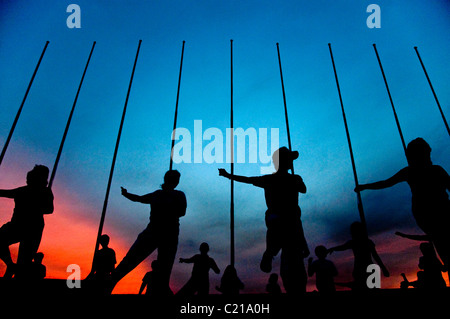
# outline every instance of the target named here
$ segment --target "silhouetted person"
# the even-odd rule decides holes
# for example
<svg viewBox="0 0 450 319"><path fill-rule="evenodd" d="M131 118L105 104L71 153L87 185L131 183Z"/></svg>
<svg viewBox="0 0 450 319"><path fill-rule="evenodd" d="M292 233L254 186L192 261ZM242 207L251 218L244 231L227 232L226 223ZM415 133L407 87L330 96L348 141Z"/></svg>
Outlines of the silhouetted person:
<svg viewBox="0 0 450 319"><path fill-rule="evenodd" d="M11 278L15 273L17 278L22 274L25 274L31 265L33 258L39 247L41 240L44 227L44 214L49 214L53 213L53 195L51 190L47 186L47 182L49 170L46 166L40 165L36 165L32 170L27 173L26 186L8 190L0 190L0 197L4 197L14 199L15 205L14 211L11 220L3 225L0 229L0 258L6 264L7 268L3 278ZM17 265L13 263L10 252L9 246L15 243L20 243L17 261Z"/></svg>
<svg viewBox="0 0 450 319"><path fill-rule="evenodd" d="M328 251L325 246L320 245L315 248L315 253L318 258L318 260L313 261L312 256L308 261L308 274L311 278L316 273L316 287L320 294L328 294L333 293L337 290L335 288L334 277L338 275L338 273L334 263L326 259Z"/></svg>
<svg viewBox="0 0 450 319"><path fill-rule="evenodd" d="M225 270L221 279L221 281L220 286L216 286L216 290L227 296L232 295L238 295L240 292L240 290L244 289L244 285L237 275L236 269L232 265L228 265L225 269Z"/></svg>
<svg viewBox="0 0 450 319"><path fill-rule="evenodd" d="M433 246L431 242L425 242L420 244L420 248L422 255L419 259L419 268L423 270L424 275L424 287L428 289L438 289L446 287L446 284L442 276L442 272L444 268L440 260L438 259Z"/></svg>
<svg viewBox="0 0 450 319"><path fill-rule="evenodd" d="M158 293L154 291L156 286L157 288L158 286L158 282L157 282L159 278L158 269L158 260L154 260L151 264L152 271L147 272L144 276L142 280L142 283L140 287L139 294L140 296L142 293L146 287L146 291L145 295L150 296L154 296Z"/></svg>
<svg viewBox="0 0 450 319"><path fill-rule="evenodd" d="M351 249L353 251L354 259L354 266L352 274L354 281L352 285L352 290L363 290L368 288L366 282L368 277L367 268L370 264L373 264L372 257L380 267L385 277L389 277L389 273L378 254L373 241L368 238L363 226L360 222L355 222L351 224L350 230L352 239L342 245L331 248L328 251L330 254L335 251L342 251Z"/></svg>
<svg viewBox="0 0 450 319"><path fill-rule="evenodd" d="M427 142L421 138L417 138L408 144L406 151L408 166L402 169L388 179L373 183L359 185L355 190L357 192L368 189L381 189L391 187L401 182L408 182L412 193L412 212L418 226L428 235L435 246L439 255L448 269L450 260L450 203L447 191L450 191L450 178L447 172L440 166L432 164L431 157L431 149Z"/></svg>
<svg viewBox="0 0 450 319"><path fill-rule="evenodd" d="M274 174L255 177L247 177L228 174L224 169L219 169L219 175L239 182L247 183L264 189L265 197L267 208L265 219L267 228L266 239L266 250L263 255L261 262L260 267L263 272L270 273L272 269L272 259L281 251L281 264L280 273L286 293L296 294L306 292L306 286L307 276L304 264L302 259L309 255L309 250L304 234L301 219L301 212L298 202L299 193L306 193L306 187L302 179L299 175L290 174L289 171L293 166L293 161L298 158L298 152L289 151L286 147L280 147L272 156L276 171Z"/></svg>
<svg viewBox="0 0 450 319"><path fill-rule="evenodd" d="M181 258L179 260L180 263L192 263L194 264L191 277L187 283L181 288L177 295L186 296L191 296L196 293L199 295L209 295L209 270L211 269L217 274L221 273L214 259L208 256L209 246L207 243L202 243L200 246L200 254L197 254L192 257L187 259Z"/></svg>
<svg viewBox="0 0 450 319"><path fill-rule="evenodd" d="M186 209L186 198L184 193L175 189L179 182L180 174L177 170L170 170L165 173L164 180L160 190L141 196L129 193L126 189L122 188L122 195L129 200L146 204L150 204L151 208L150 217L150 222L145 230L141 232L123 259L112 273L112 288L127 274L131 271L153 252L157 249L158 253L157 259L159 263L159 271L161 280L158 282L161 286L154 289L163 295L172 293L169 286L170 277L175 257L177 251L179 230L179 218L185 215Z"/></svg>
<svg viewBox="0 0 450 319"><path fill-rule="evenodd" d="M102 248L98 250L95 254L94 258L93 265L91 272L86 279L93 279L102 281L110 279L111 274L113 271L117 262L116 260L116 256L115 252L112 248L108 247L110 241L110 237L105 234L100 236L99 242Z"/></svg>
<svg viewBox="0 0 450 319"><path fill-rule="evenodd" d="M41 252L37 252L39 253L36 253L33 260L30 274L30 278L34 279L35 280L41 280L45 278L46 276L46 266L42 264L44 256L45 255Z"/></svg>
<svg viewBox="0 0 450 319"><path fill-rule="evenodd" d="M280 295L281 293L281 289L278 283L278 274L274 273L273 273L269 276L268 283L266 286L266 292L271 295Z"/></svg>

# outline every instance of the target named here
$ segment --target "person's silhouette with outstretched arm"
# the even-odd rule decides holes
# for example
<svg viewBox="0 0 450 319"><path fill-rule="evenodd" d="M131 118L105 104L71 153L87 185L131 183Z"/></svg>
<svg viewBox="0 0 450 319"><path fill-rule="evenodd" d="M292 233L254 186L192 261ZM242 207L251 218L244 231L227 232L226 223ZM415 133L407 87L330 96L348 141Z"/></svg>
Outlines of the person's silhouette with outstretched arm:
<svg viewBox="0 0 450 319"><path fill-rule="evenodd" d="M26 185L18 188L6 190L0 190L0 197L4 197L14 199L15 205L14 211L11 220L3 225L0 229L0 259L6 263L7 268L3 278L12 278L13 274L17 278L26 274L32 265L32 261L39 247L41 240L44 227L44 215L53 213L53 194L50 188L47 187L48 181L49 170L46 166L40 165L36 165L32 170L27 173ZM19 251L17 261L17 265L12 261L9 246L15 243L19 243Z"/></svg>
<svg viewBox="0 0 450 319"><path fill-rule="evenodd" d="M431 157L431 148L427 142L421 138L417 138L408 144L406 151L408 166L402 169L388 179L368 184L362 184L356 187L354 191L358 192L369 189L382 189L391 187L401 182L407 182L410 187L412 195L412 212L418 226L428 235L435 246L439 255L448 270L450 261L450 202L448 194L450 190L450 177L446 171L440 166L432 164Z"/></svg>
<svg viewBox="0 0 450 319"><path fill-rule="evenodd" d="M122 188L122 195L132 201L151 205L150 222L145 230L141 232L134 243L130 248L127 254L112 273L111 291L118 282L152 253L153 251L158 250L158 256L160 280L158 280L159 287L154 288L161 295L165 295L172 294L169 285L170 277L178 246L179 226L179 218L185 215L187 206L185 194L181 191L175 189L179 183L180 177L180 173L175 170L168 170L164 176L164 182L161 186L160 190L141 196L129 193L125 188Z"/></svg>
<svg viewBox="0 0 450 319"><path fill-rule="evenodd" d="M194 264L191 277L187 283L181 288L177 295L186 296L191 296L196 293L199 295L209 295L209 270L212 269L216 274L220 274L220 270L217 265L213 258L209 257L208 253L209 249L209 245L206 243L202 243L200 246L200 254L197 254L190 258L180 258L179 261L181 263L192 263Z"/></svg>
<svg viewBox="0 0 450 319"><path fill-rule="evenodd" d="M293 161L298 158L298 152L289 150L285 147L282 147L275 151L272 157L276 171L274 174L255 177L248 177L228 174L224 169L219 169L219 175L233 180L239 182L250 184L264 189L267 208L265 220L267 228L266 239L266 250L263 255L261 262L260 267L263 272L270 273L272 269L272 259L281 251L281 264L280 273L286 293L295 294L306 292L306 286L307 276L303 260L310 254L304 234L301 219L301 212L298 202L299 193L306 193L306 187L301 177L298 175L288 173L293 168Z"/></svg>
<svg viewBox="0 0 450 319"><path fill-rule="evenodd" d="M328 249L328 253L330 254L335 251L353 250L354 259L354 266L352 274L354 281L352 285L353 290L363 290L367 289L367 277L368 279L367 267L371 264L373 264L373 259L379 265L384 276L389 277L389 272L383 263L376 250L374 242L368 238L365 230L363 226L360 222L355 222L350 225L351 239L342 245L336 246Z"/></svg>

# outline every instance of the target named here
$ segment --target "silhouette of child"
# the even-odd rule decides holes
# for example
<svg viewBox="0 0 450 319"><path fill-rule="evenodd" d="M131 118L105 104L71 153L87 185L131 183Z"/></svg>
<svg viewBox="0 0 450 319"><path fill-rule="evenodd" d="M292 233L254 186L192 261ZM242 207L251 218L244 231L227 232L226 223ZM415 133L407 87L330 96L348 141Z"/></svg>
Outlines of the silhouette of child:
<svg viewBox="0 0 450 319"><path fill-rule="evenodd" d="M388 179L373 183L359 185L355 190L357 192L368 189L381 189L391 187L401 182L407 182L410 187L412 194L412 212L418 226L428 235L435 246L438 253L448 270L450 259L450 233L449 229L450 221L450 203L447 191L450 191L450 178L447 172L440 166L432 164L431 157L431 149L427 142L421 138L417 138L408 144L406 151L408 166L402 169Z"/></svg>
<svg viewBox="0 0 450 319"><path fill-rule="evenodd" d="M162 286L155 289L163 295L172 294L169 285L170 277L178 246L179 226L179 218L185 215L186 211L186 198L184 193L175 189L179 183L180 177L180 173L175 170L168 170L164 176L164 182L161 186L160 190L141 196L129 193L125 188L121 188L123 196L132 201L151 205L150 222L145 230L140 233L134 243L130 248L127 254L112 273L112 277L110 291L112 291L115 285L126 275L136 267L154 251L158 249L158 256L160 279L157 283Z"/></svg>
<svg viewBox="0 0 450 319"><path fill-rule="evenodd" d="M221 279L221 283L220 286L216 286L216 290L220 292L224 295L238 295L240 291L240 290L244 289L244 285L237 275L237 273L236 269L232 265L228 265L225 269L224 273Z"/></svg>
<svg viewBox="0 0 450 319"><path fill-rule="evenodd" d="M278 274L274 273L272 273L269 277L268 283L266 286L266 292L270 294L271 295L280 295L281 293L281 289L278 283Z"/></svg>
<svg viewBox="0 0 450 319"><path fill-rule="evenodd" d="M15 205L14 211L11 220L3 225L0 229L0 258L6 264L7 268L3 278L11 278L17 272L16 277L18 277L18 273L26 274L31 266L32 261L39 247L41 240L44 227L44 214L49 214L53 213L53 195L51 189L47 187L47 181L49 173L49 169L45 166L41 165L36 165L32 170L27 173L26 186L8 190L0 190L0 197L4 197L14 199ZM17 267L12 260L9 248L9 245L20 242L17 263Z"/></svg>
<svg viewBox="0 0 450 319"><path fill-rule="evenodd" d="M301 219L301 212L298 202L298 197L299 193L306 193L306 187L302 179L299 175L290 174L289 171L293 166L293 161L298 158L298 152L293 152L284 147L280 147L272 156L276 171L274 174L255 177L248 177L228 174L224 169L219 169L219 175L236 181L253 185L264 189L265 197L267 208L265 220L267 228L266 239L266 250L263 255L261 262L260 267L263 272L270 273L272 269L272 259L281 251L281 258L280 273L286 293L301 293L306 291L306 286L307 276L303 261L303 259L310 254L304 234Z"/></svg>
<svg viewBox="0 0 450 319"><path fill-rule="evenodd" d="M197 254L192 257L187 259L181 258L179 260L180 263L194 263L191 277L187 283L182 287L178 293L178 295L186 296L190 296L196 293L199 295L209 295L209 270L212 269L216 274L220 274L220 270L213 259L208 256L209 246L207 243L202 243L200 246L200 254Z"/></svg>
<svg viewBox="0 0 450 319"><path fill-rule="evenodd" d="M115 252L112 248L108 247L110 241L110 237L104 233L100 238L99 242L102 248L96 252L94 259L93 266L91 272L88 276L88 278L92 278L98 280L107 280L110 276L115 267L116 263L116 256Z"/></svg>
<svg viewBox="0 0 450 319"><path fill-rule="evenodd" d="M368 276L367 267L371 264L373 264L372 257L380 267L385 277L389 277L389 273L378 254L376 250L375 245L367 236L363 226L360 222L355 222L350 225L351 239L342 245L330 248L327 252L330 254L335 251L342 251L350 249L353 251L354 259L353 277L354 281L351 289L357 290L368 289L366 282Z"/></svg>
<svg viewBox="0 0 450 319"><path fill-rule="evenodd" d="M338 273L334 263L326 259L328 251L325 246L320 245L315 248L315 253L319 260L312 261L314 260L311 256L308 260L308 274L311 278L316 273L316 287L321 294L327 294L335 292L335 287L334 278Z"/></svg>
<svg viewBox="0 0 450 319"><path fill-rule="evenodd" d="M148 296L153 296L157 295L154 290L155 285L157 288L158 286L157 282L158 278L158 260L154 260L151 264L152 271L147 272L144 276L142 280L142 283L140 287L139 294L140 295L142 294L145 288L147 288L145 294Z"/></svg>

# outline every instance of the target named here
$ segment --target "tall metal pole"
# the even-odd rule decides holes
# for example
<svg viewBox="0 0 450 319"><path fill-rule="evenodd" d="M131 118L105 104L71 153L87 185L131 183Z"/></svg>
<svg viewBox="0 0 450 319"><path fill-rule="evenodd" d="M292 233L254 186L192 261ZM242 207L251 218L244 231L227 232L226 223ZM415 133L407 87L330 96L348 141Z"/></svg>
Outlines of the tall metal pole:
<svg viewBox="0 0 450 319"><path fill-rule="evenodd" d="M133 79L137 61L142 40L139 40L139 43L134 63L129 84L127 93L120 124L114 152L108 182L102 212L97 237L95 248L94 257L96 252L98 251L99 245L99 240L102 233L106 212L108 201L112 180L116 159L122 131L123 126L129 97Z"/></svg>
<svg viewBox="0 0 450 319"><path fill-rule="evenodd" d="M169 170L172 170L173 162L173 151L175 140L175 136L177 124L178 104L179 100L180 87L181 81L182 69L184 54L185 41L183 41L182 46L181 58L180 65L177 93L174 120L172 135L171 153Z"/></svg>
<svg viewBox="0 0 450 319"><path fill-rule="evenodd" d="M414 48L418 57L424 72L429 84L433 94L438 107L443 120L448 133L450 136L450 130L449 126L442 109L436 94L432 84L425 67L418 50L417 46L414 47Z"/></svg>
<svg viewBox="0 0 450 319"><path fill-rule="evenodd" d="M1 165L13 133L21 113L31 87L42 60L47 48L49 41L46 41L46 43L41 54L30 81L23 99L21 104L19 108L8 136L6 140L5 144L0 155L0 165Z"/></svg>
<svg viewBox="0 0 450 319"><path fill-rule="evenodd" d="M380 68L384 81L393 111L396 123L401 140L402 144L405 153L406 155L406 145L397 115L393 101L389 88L386 78L381 61L376 47L376 44L373 44L373 45L377 58Z"/></svg>
<svg viewBox="0 0 450 319"><path fill-rule="evenodd" d="M342 97L340 88L338 78L331 46L330 42L328 45L332 62L335 77L341 108L344 124L346 132L347 139L351 160L353 173L354 177L355 187L359 185L356 168L352 147L349 131L346 118ZM366 230L367 230L366 222L360 192L357 192L357 204L361 222Z"/></svg>
<svg viewBox="0 0 450 319"><path fill-rule="evenodd" d="M87 70L93 51L96 44L96 41L94 41L86 64L81 78L75 98L66 125L56 158L50 178L49 182L48 187L51 188L53 183L61 155L65 141L69 128L74 111L78 98L84 79Z"/></svg>
<svg viewBox="0 0 450 319"><path fill-rule="evenodd" d="M280 54L279 43L276 43L278 56L279 65L281 82L283 97L285 116L286 128L287 132L288 144L289 150L292 151L290 133L288 115L286 98L284 84L282 69L281 58ZM294 168L292 165L292 172L294 175Z"/></svg>
<svg viewBox="0 0 450 319"><path fill-rule="evenodd" d="M233 111L233 40L230 40L230 57L231 55L230 64L230 75L231 81L230 85L231 89L230 96L230 110L231 108L230 117L230 144L231 164L230 162L231 168L231 175L234 176L234 134ZM231 177L230 182L231 183L230 190L231 197L230 202L230 265L234 267L235 263L235 253L234 218L234 181Z"/></svg>

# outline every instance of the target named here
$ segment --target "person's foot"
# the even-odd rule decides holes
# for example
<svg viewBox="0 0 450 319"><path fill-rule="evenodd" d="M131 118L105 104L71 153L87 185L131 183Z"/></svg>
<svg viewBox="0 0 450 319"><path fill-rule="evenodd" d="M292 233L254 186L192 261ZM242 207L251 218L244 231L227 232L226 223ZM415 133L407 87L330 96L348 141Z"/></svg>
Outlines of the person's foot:
<svg viewBox="0 0 450 319"><path fill-rule="evenodd" d="M270 273L272 270L272 263L273 257L266 252L264 252L260 265L260 269L264 272L266 273Z"/></svg>
<svg viewBox="0 0 450 319"><path fill-rule="evenodd" d="M14 275L16 272L16 264L13 263L8 265L5 274L3 276L4 279L11 279Z"/></svg>

